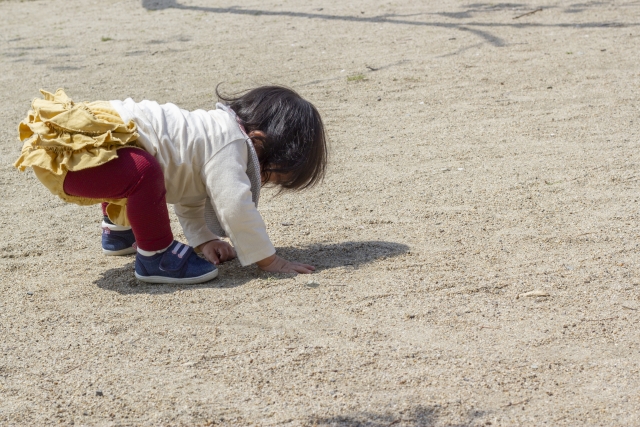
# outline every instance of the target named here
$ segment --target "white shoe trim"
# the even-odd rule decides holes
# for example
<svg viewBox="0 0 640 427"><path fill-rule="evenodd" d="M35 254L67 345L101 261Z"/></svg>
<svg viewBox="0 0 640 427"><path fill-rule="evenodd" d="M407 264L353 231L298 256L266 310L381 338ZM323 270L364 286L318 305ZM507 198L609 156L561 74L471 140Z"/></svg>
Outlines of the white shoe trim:
<svg viewBox="0 0 640 427"><path fill-rule="evenodd" d="M109 230L116 231L126 231L131 230L131 227L117 225L115 224L110 224L104 221L102 221L102 228L108 228Z"/></svg>
<svg viewBox="0 0 640 427"><path fill-rule="evenodd" d="M103 254L108 256L112 256L127 255L136 253L136 246L132 246L121 250L115 251L108 250L103 248Z"/></svg>
<svg viewBox="0 0 640 427"><path fill-rule="evenodd" d="M181 278L183 279L169 277L159 276L142 276L135 272L135 277L139 280L147 283L166 284L196 284L208 281L213 279L218 276L218 268L212 271L201 276L188 278Z"/></svg>
<svg viewBox="0 0 640 427"><path fill-rule="evenodd" d="M182 250L178 255L179 258L183 258L183 257L189 249L189 246L186 246L185 244L185 246Z"/></svg>

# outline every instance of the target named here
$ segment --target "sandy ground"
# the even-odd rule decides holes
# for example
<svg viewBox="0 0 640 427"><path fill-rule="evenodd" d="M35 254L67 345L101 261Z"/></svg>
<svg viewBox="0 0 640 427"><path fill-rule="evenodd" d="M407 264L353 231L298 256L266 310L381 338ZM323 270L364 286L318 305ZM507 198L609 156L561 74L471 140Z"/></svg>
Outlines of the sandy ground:
<svg viewBox="0 0 640 427"><path fill-rule="evenodd" d="M505 3L300 0L142 0L0 0L0 157L1 242L0 255L0 426L68 425L126 426L265 425L374 426L640 425L640 260L638 242L640 1L570 3L549 1ZM330 169L324 184L306 193L274 197L274 191L264 191L260 208L278 251L286 257L315 264L319 271L311 277L268 275L232 262L220 267L220 277L201 286L147 286L133 279L133 257L103 257L100 250L99 208L65 205L40 186L31 172L20 174L12 166L20 151L16 128L39 89L65 88L75 100L134 98L173 102L187 109L212 108L219 82L228 92L272 82L291 86L317 105L324 116L332 148Z"/></svg>

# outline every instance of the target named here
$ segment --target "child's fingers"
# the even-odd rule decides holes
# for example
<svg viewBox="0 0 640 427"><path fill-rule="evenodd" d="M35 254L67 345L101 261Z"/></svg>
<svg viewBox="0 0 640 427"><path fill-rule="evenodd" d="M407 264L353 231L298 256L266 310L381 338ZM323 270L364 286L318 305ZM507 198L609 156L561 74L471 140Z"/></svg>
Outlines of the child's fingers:
<svg viewBox="0 0 640 427"><path fill-rule="evenodd" d="M205 253L206 257L212 264L217 265L220 263L220 259L216 251L214 250L210 250Z"/></svg>
<svg viewBox="0 0 640 427"><path fill-rule="evenodd" d="M218 249L219 256L221 261L224 262L232 259L236 257L235 251L230 245L226 245Z"/></svg>
<svg viewBox="0 0 640 427"><path fill-rule="evenodd" d="M312 271L315 271L315 267L311 265L299 263L296 262L295 264L297 265L305 268Z"/></svg>
<svg viewBox="0 0 640 427"><path fill-rule="evenodd" d="M315 268L312 266L303 264L295 263L291 263L291 269L295 272L304 274L308 274L312 273Z"/></svg>
<svg viewBox="0 0 640 427"><path fill-rule="evenodd" d="M236 258L236 252L234 248L229 245L229 246L226 247L227 253L226 255L228 260Z"/></svg>
<svg viewBox="0 0 640 427"><path fill-rule="evenodd" d="M284 259L276 255L273 260L269 265L260 267L262 270L271 272L292 273L310 274L316 269L313 266L296 262L291 262Z"/></svg>

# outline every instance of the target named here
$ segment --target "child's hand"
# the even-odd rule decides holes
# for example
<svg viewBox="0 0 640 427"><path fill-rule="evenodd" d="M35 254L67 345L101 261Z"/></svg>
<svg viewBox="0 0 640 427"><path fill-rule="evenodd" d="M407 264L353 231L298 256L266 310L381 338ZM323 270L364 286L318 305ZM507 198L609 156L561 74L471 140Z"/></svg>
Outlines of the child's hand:
<svg viewBox="0 0 640 427"><path fill-rule="evenodd" d="M235 249L227 242L220 240L212 240L198 246L197 250L201 251L205 258L210 262L215 265L226 262L227 261L236 258L237 255Z"/></svg>
<svg viewBox="0 0 640 427"><path fill-rule="evenodd" d="M291 262L274 254L267 258L257 262L258 267L264 271L284 273L298 273L309 274L316 270L314 266L309 265L296 262Z"/></svg>

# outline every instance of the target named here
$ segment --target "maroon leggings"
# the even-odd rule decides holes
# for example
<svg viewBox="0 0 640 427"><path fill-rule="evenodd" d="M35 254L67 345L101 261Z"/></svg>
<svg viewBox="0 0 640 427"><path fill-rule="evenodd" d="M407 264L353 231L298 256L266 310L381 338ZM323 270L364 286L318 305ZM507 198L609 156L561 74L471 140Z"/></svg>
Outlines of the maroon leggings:
<svg viewBox="0 0 640 427"><path fill-rule="evenodd" d="M163 249L170 245L173 240L165 197L166 193L163 172L157 160L150 154L143 150L135 148L122 148L117 151L119 157L97 167L67 173L63 186L65 193L70 195L95 199L112 199L127 198L126 212L138 245L141 249L151 251Z"/></svg>

